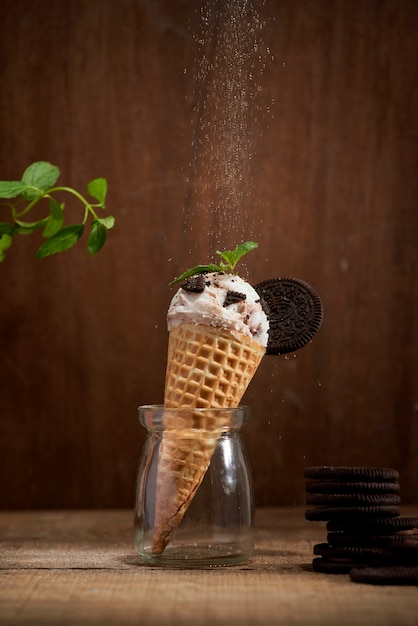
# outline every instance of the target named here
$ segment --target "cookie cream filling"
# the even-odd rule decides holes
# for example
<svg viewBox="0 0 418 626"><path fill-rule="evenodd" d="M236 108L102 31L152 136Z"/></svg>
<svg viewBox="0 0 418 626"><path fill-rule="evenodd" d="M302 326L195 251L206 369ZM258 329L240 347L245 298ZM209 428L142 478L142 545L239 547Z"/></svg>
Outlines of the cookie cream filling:
<svg viewBox="0 0 418 626"><path fill-rule="evenodd" d="M193 276L184 282L173 297L168 310L167 319L167 326L169 331L184 323L203 324L226 329L235 336L243 335L252 338L266 348L268 340L269 324L260 296L254 288L240 277L236 275L215 272Z"/></svg>

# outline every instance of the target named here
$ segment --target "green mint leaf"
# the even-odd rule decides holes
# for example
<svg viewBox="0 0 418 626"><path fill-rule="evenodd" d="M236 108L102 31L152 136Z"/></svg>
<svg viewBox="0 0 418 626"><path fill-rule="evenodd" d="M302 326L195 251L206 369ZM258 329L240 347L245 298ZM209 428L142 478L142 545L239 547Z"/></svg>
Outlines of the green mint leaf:
<svg viewBox="0 0 418 626"><path fill-rule="evenodd" d="M101 224L107 229L109 230L109 229L113 228L113 227L115 223L115 218L112 216L107 216L103 218L98 218L97 221Z"/></svg>
<svg viewBox="0 0 418 626"><path fill-rule="evenodd" d="M170 286L186 279L196 274L207 272L220 272L233 273L238 262L245 254L258 247L258 243L248 241L239 245L232 251L227 251L223 252L219 251L215 252L226 262L225 264L222 260L219 265L214 264L204 265L199 265L192 268L173 280L170 284Z"/></svg>
<svg viewBox="0 0 418 626"><path fill-rule="evenodd" d="M4 261L5 256L5 252L12 244L12 237L10 234L4 233L0 236L0 262Z"/></svg>
<svg viewBox="0 0 418 626"><path fill-rule="evenodd" d="M59 168L47 162L41 161L32 164L26 169L22 177L22 182L26 184L28 187L22 194L25 200L32 200L41 196L51 187L55 184L60 174Z"/></svg>
<svg viewBox="0 0 418 626"><path fill-rule="evenodd" d="M19 181L0 181L0 198L7 199L14 198L20 195L27 190L27 185Z"/></svg>
<svg viewBox="0 0 418 626"><path fill-rule="evenodd" d="M239 245L232 251L225 251L223 252L219 251L215 252L222 257L227 264L227 266L224 270L229 269L229 271L233 272L239 260L246 254L254 249L258 248L258 243L248 241Z"/></svg>
<svg viewBox="0 0 418 626"><path fill-rule="evenodd" d="M22 182L23 182L30 186L35 187L44 191L53 186L59 178L60 172L59 168L47 162L40 161L31 164L25 171L22 177Z"/></svg>
<svg viewBox="0 0 418 626"><path fill-rule="evenodd" d="M170 286L182 281L194 275L202 273L212 272L216 272L220 271L220 265L210 264L208 265L199 265L192 268L188 270L170 282Z"/></svg>
<svg viewBox="0 0 418 626"><path fill-rule="evenodd" d="M14 235L16 231L15 226L9 223L4 222L0 222L0 236L4 234L6 234L12 236Z"/></svg>
<svg viewBox="0 0 418 626"><path fill-rule="evenodd" d="M106 240L107 235L107 231L105 226L98 220L93 220L91 228L91 232L88 241L88 250L92 256L98 252L103 246Z"/></svg>
<svg viewBox="0 0 418 626"><path fill-rule="evenodd" d="M49 207L50 211L43 234L44 238L49 238L53 236L62 228L64 221L64 214L62 205L55 200L54 198L50 198Z"/></svg>
<svg viewBox="0 0 418 626"><path fill-rule="evenodd" d="M99 202L101 207L105 209L105 202L107 191L107 180L103 178L96 178L88 183L87 188L89 194Z"/></svg>
<svg viewBox="0 0 418 626"><path fill-rule="evenodd" d="M71 248L81 236L88 217L91 216L93 220L92 229L89 241L89 250L93 254L100 250L106 239L108 230L114 227L115 218L111 215L98 219L95 209L99 207L105 210L105 201L107 193L107 180L103 178L97 178L89 182L87 186L89 194L98 202L88 201L82 194L68 186L60 186L56 184L60 174L59 168L46 161L37 161L26 168L20 181L0 181L0 197L6 200L2 204L11 210L11 223L0 223L0 236L7 235L3 240L2 247L10 245L8 237L12 237L16 234L29 234L43 226L43 235L47 240L40 247L36 256L40 258ZM74 224L68 227L64 228L64 204L57 201L53 196L58 192L62 193L66 192L77 198L84 207L84 218L82 224ZM26 221L27 216L38 203L46 204L45 200L49 200L49 214L39 221ZM22 199L26 205L22 206Z"/></svg>
<svg viewBox="0 0 418 626"><path fill-rule="evenodd" d="M41 245L36 254L36 258L40 259L57 253L69 249L74 246L82 235L84 228L84 224L73 224L75 225L70 225L59 230L54 236L47 240Z"/></svg>
<svg viewBox="0 0 418 626"><path fill-rule="evenodd" d="M21 195L24 200L29 202L35 200L40 199L44 196L44 192L41 189L34 187L27 186L25 190L23 191Z"/></svg>

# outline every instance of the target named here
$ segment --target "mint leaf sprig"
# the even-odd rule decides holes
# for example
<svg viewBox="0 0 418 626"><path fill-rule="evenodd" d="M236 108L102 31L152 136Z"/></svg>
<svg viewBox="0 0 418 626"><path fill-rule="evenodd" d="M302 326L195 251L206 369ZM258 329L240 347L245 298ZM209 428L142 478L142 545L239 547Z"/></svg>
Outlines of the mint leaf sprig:
<svg viewBox="0 0 418 626"><path fill-rule="evenodd" d="M188 278L194 275L202 273L215 272L236 273L235 269L238 262L244 255L258 247L258 243L249 241L247 241L237 246L234 250L221 252L216 250L216 254L220 256L223 260L218 264L198 265L188 270L173 280L170 284L171 286Z"/></svg>
<svg viewBox="0 0 418 626"><path fill-rule="evenodd" d="M26 169L20 181L0 181L0 199L10 200L0 204L9 208L11 212L11 221L7 222L0 221L0 262L4 260L6 251L12 244L14 236L30 234L43 227L43 236L45 240L36 252L36 257L40 259L68 249L74 246L83 234L89 217L91 218L90 234L88 238L87 247L91 255L96 254L103 246L107 237L107 231L114 227L115 219L110 215L100 218L95 209L105 210L105 203L107 192L107 181L103 178L97 178L89 182L87 186L87 192L96 202L89 201L78 191L70 187L58 185L57 181L60 175L59 167L44 161L40 161L31 164ZM76 198L84 208L83 220L79 223L64 226L64 203L58 202L54 196L59 193L65 192ZM47 215L41 219L34 221L29 221L25 218L35 206L43 200L49 201L49 210Z"/></svg>

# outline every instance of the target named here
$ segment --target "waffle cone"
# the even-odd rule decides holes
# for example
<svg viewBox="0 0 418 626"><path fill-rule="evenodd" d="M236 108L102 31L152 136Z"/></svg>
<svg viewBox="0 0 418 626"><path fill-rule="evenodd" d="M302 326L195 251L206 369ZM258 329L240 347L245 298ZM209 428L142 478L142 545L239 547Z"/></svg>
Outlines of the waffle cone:
<svg viewBox="0 0 418 626"><path fill-rule="evenodd" d="M238 406L265 352L264 348L256 341L243 335L237 337L226 331L205 325L183 324L169 332L169 340L164 403L165 407L163 436L160 445L158 463L153 543L152 551L155 555L162 553L180 522L201 483L209 465L218 440L224 429L229 427L229 413L193 411L197 408L232 408ZM171 408L191 409L183 412L180 418Z"/></svg>

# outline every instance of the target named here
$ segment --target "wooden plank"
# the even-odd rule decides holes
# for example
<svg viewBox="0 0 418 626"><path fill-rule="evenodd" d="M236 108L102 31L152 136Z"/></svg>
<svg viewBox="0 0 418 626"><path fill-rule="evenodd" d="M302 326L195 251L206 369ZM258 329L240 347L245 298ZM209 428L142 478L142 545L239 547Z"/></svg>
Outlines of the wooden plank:
<svg viewBox="0 0 418 626"><path fill-rule="evenodd" d="M0 624L36 625L45 623L64 624L138 624L169 626L179 624L202 626L232 624L257 625L290 624L313 626L341 624L345 626L366 624L384 626L416 626L417 599L416 588L384 588L356 585L347 581L323 579L313 574L309 576L272 572L263 573L214 571L208 572L153 572L153 576L143 572L72 571L44 572L31 570L1 576L2 592L2 607L0 611Z"/></svg>
<svg viewBox="0 0 418 626"><path fill-rule="evenodd" d="M305 521L302 508L261 509L257 514L256 554L248 565L206 570L164 570L141 565L132 554L129 529L132 513L125 511L61 512L0 514L0 527L3 532L0 578L0 623L6 625L71 624L124 624L169 625L180 624L201 626L229 624L292 624L312 626L341 624L346 625L367 624L415 626L418 607L416 588L383 587L351 583L347 576L330 576L313 573L309 567L313 543L322 540L324 525ZM8 550L15 550L15 563L8 561ZM409 514L417 513L416 508L405 510Z"/></svg>

